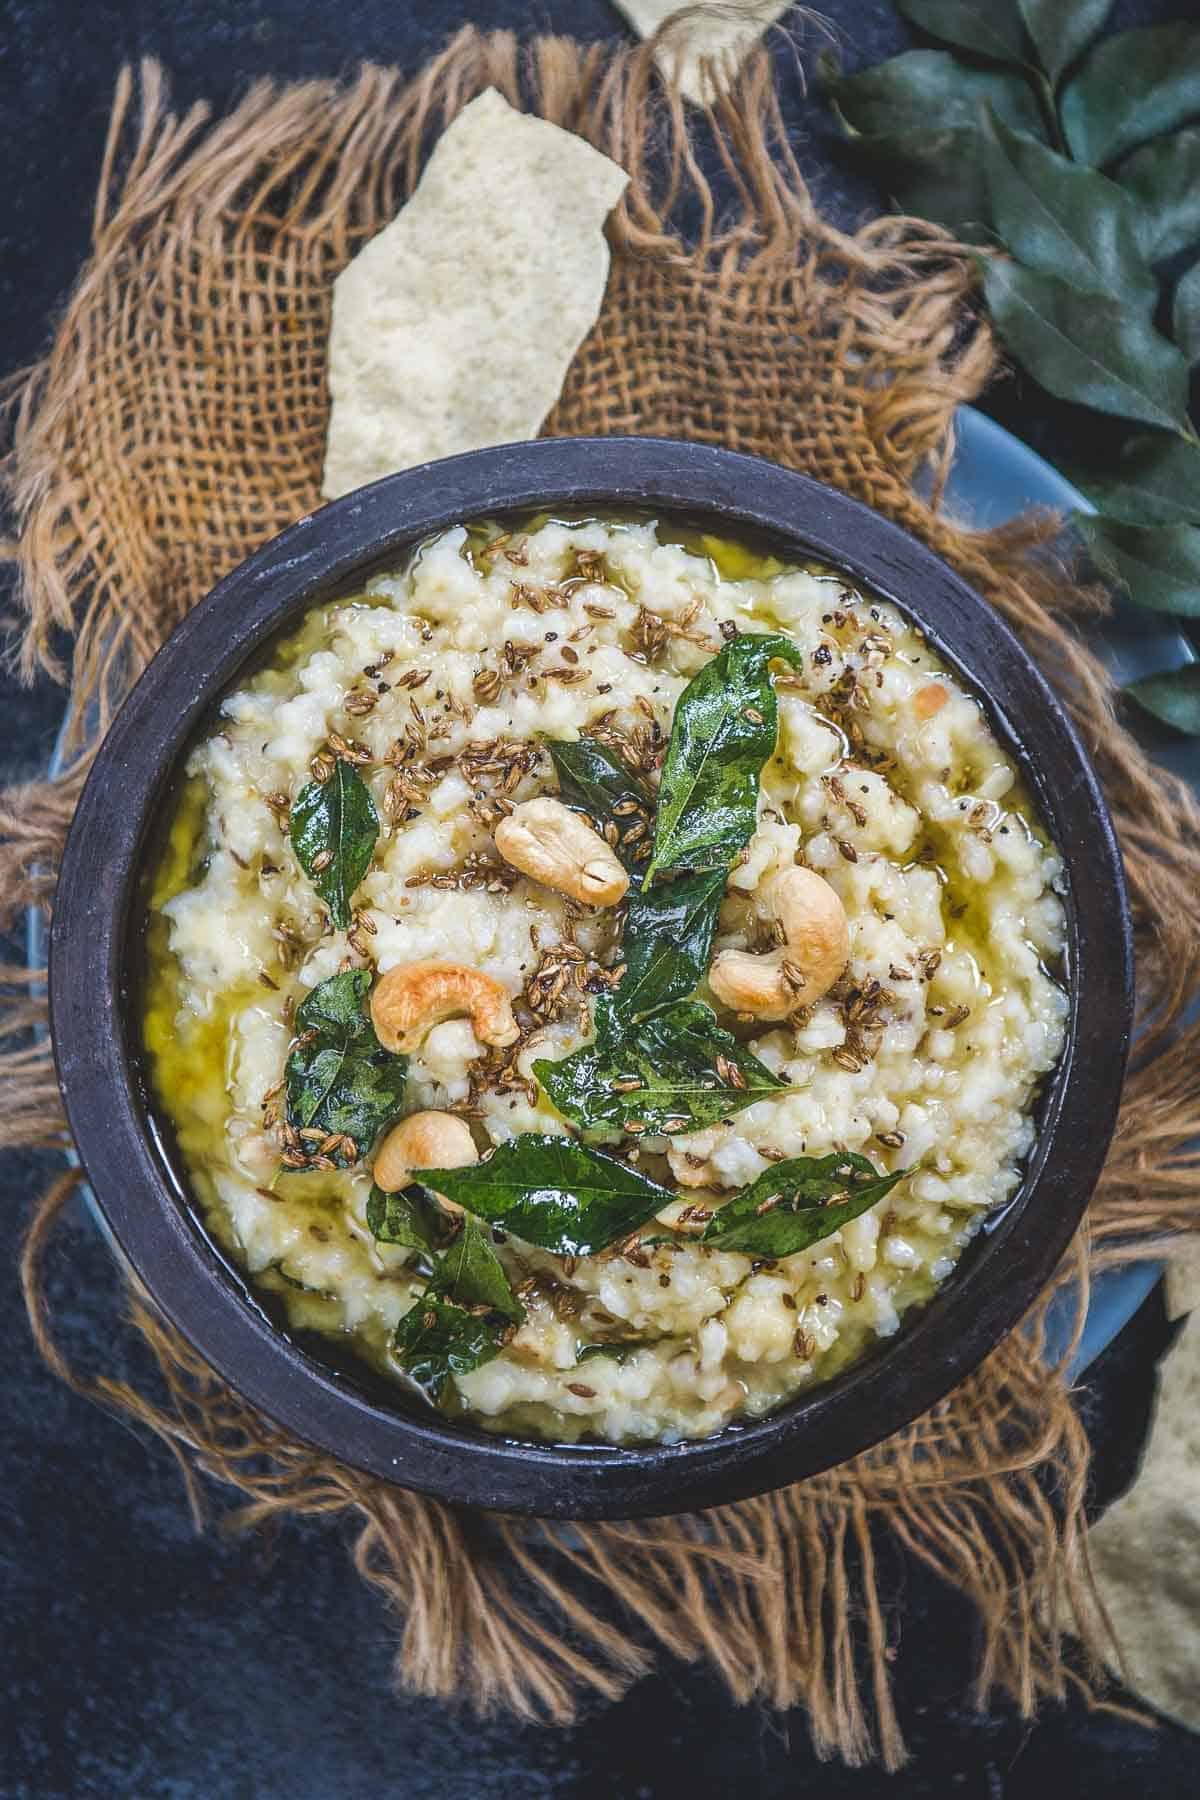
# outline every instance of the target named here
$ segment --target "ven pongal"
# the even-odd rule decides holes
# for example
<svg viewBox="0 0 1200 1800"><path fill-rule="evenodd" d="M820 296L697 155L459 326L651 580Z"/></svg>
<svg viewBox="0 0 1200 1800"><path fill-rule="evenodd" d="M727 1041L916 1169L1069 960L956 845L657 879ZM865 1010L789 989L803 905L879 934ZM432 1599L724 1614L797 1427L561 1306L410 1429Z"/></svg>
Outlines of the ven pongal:
<svg viewBox="0 0 1200 1800"><path fill-rule="evenodd" d="M425 543L406 568L313 613L265 667L223 702L218 726L196 747L151 893L146 1048L158 1104L170 1118L208 1227L298 1328L334 1334L447 1409L516 1436L677 1441L764 1412L868 1350L943 1281L990 1211L1013 1195L1032 1142L1035 1091L1063 1047L1068 1001L1054 973L1064 938L1060 864L980 706L903 615L822 567L793 567L650 521L538 521L526 528L458 527Z"/></svg>

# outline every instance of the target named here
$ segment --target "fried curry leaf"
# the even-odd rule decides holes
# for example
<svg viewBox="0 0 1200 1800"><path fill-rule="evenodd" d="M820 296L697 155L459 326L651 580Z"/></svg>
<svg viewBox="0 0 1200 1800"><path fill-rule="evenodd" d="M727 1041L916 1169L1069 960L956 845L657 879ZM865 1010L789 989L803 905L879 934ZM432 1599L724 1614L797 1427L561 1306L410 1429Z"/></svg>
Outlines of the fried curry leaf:
<svg viewBox="0 0 1200 1800"><path fill-rule="evenodd" d="M334 925L341 930L350 927L352 916L351 899L371 863L380 823L369 790L353 766L339 757L328 781L307 783L293 804L290 817L290 839L299 863L329 908Z"/></svg>
<svg viewBox="0 0 1200 1800"><path fill-rule="evenodd" d="M681 878L633 895L629 900L622 945L625 973L612 994L601 997L596 1010L597 1037L611 1043L626 1023L645 1012L691 994L708 967L726 878L724 867Z"/></svg>
<svg viewBox="0 0 1200 1800"><path fill-rule="evenodd" d="M653 815L654 801L649 789L627 768L622 759L599 741L585 736L575 741L547 740L545 745L552 758L564 802L586 812L602 830L610 823L617 831L616 852L637 886L642 866L636 859L636 851L645 844L645 832L636 832L637 825ZM635 832L633 843L625 843L626 833Z"/></svg>
<svg viewBox="0 0 1200 1800"><path fill-rule="evenodd" d="M353 1156L343 1144L332 1153L338 1167L348 1167L369 1149L377 1135L403 1102L408 1059L383 1050L364 1008L372 977L367 970L348 970L334 976L314 988L298 1008L295 1019L296 1039L285 1065L287 1122L298 1131L317 1130L353 1141ZM306 1148L317 1148L317 1141L309 1139Z"/></svg>
<svg viewBox="0 0 1200 1800"><path fill-rule="evenodd" d="M366 1208L366 1223L373 1234L380 1242L432 1251L438 1249L446 1240L449 1222L437 1210L419 1187L414 1186L399 1192L386 1192L373 1184Z"/></svg>
<svg viewBox="0 0 1200 1800"><path fill-rule="evenodd" d="M429 1291L400 1319L393 1341L393 1352L403 1368L436 1402L442 1398L451 1379L468 1373L494 1358L500 1352L503 1324L497 1322L494 1315L473 1312Z"/></svg>
<svg viewBox="0 0 1200 1800"><path fill-rule="evenodd" d="M414 1177L489 1223L500 1224L530 1244L561 1255L592 1255L637 1228L673 1199L672 1192L615 1159L566 1137L525 1133L497 1147L487 1159L475 1165L453 1169L414 1171Z"/></svg>
<svg viewBox="0 0 1200 1800"><path fill-rule="evenodd" d="M646 871L646 886L668 869L727 870L754 833L760 774L777 741L777 700L769 672L770 660L778 659L800 668L802 655L794 643L780 634L741 634L701 669L678 699L661 779L653 854Z"/></svg>
<svg viewBox="0 0 1200 1800"><path fill-rule="evenodd" d="M443 1256L431 1284L437 1291L462 1305L487 1307L511 1322L519 1323L525 1318L524 1308L513 1292L506 1273L487 1236L471 1217L464 1217L461 1230Z"/></svg>
<svg viewBox="0 0 1200 1800"><path fill-rule="evenodd" d="M513 1292L505 1270L482 1229L469 1217L463 1219L461 1231L441 1258L424 1294L398 1324L393 1343L394 1354L408 1373L438 1401L450 1380L484 1364L498 1354L508 1332L525 1318L524 1308Z"/></svg>
<svg viewBox="0 0 1200 1800"><path fill-rule="evenodd" d="M882 1175L866 1157L847 1151L818 1158L800 1157L776 1163L719 1209L707 1226L701 1241L723 1249L772 1258L791 1256L824 1239L873 1206L911 1171Z"/></svg>
<svg viewBox="0 0 1200 1800"><path fill-rule="evenodd" d="M540 1060L533 1064L534 1073L559 1111L586 1129L613 1129L635 1134L688 1132L729 1117L766 1095L788 1086L719 1026L711 1008L697 1001L677 1001L630 1025L618 1042L587 1046L559 1062Z"/></svg>

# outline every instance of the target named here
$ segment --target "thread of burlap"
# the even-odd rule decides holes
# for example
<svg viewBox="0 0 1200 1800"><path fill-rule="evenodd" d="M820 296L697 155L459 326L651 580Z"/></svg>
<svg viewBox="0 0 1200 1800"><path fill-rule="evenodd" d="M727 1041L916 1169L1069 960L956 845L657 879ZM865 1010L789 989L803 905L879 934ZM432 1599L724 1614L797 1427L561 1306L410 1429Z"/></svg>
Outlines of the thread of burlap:
<svg viewBox="0 0 1200 1800"><path fill-rule="evenodd" d="M1100 771L1120 832L1134 905L1140 1038L1110 1158L1069 1266L1082 1282L1096 1265L1149 1254L1197 1224L1200 1035L1180 1022L1200 983L1200 813L1184 785L1150 765L1114 717L1108 679L1075 630L1103 604L1055 562L1046 518L973 535L914 496L917 469L949 464L953 413L996 373L996 347L969 304L970 256L938 228L884 217L844 236L815 213L783 132L768 57L758 53L713 110L688 115L655 78L651 45L618 52L545 37L527 48L467 30L414 79L367 67L352 85L256 86L227 118L172 117L157 66L119 80L95 211L93 249L45 359L14 389L7 475L26 618L21 656L69 685L68 770L0 798L0 894L6 924L31 903L51 907L56 865L93 742L131 679L191 604L263 540L317 503L327 407L324 358L333 277L410 194L435 133L484 85L588 138L628 169L631 183L609 226L614 262L601 318L574 362L547 431L659 433L766 454L856 495L922 537L1004 613L1064 696ZM972 1602L980 1620L976 1702L1002 1690L1026 1716L1073 1684L1097 1700L1106 1627L1088 1579L1085 1516L1089 1448L1062 1373L1042 1358L1045 1303L961 1387L915 1424L845 1466L782 1491L696 1516L572 1527L474 1516L358 1474L292 1441L218 1380L132 1283L127 1308L162 1373L155 1391L69 1368L55 1342L41 1274L47 1245L79 1178L68 1171L39 1205L25 1244L22 1275L40 1349L62 1378L157 1433L177 1456L199 1521L204 1476L239 1491L250 1526L282 1514L356 1517L355 1566L396 1612L398 1679L413 1692L559 1724L585 1697L616 1698L663 1653L714 1667L736 1700L806 1707L818 1751L896 1766L905 1754L889 1685L899 1626L875 1567L887 1535ZM41 976L9 969L0 1142L64 1146L65 1129L45 1037ZM721 166L737 198L731 217L718 219L705 167Z"/></svg>

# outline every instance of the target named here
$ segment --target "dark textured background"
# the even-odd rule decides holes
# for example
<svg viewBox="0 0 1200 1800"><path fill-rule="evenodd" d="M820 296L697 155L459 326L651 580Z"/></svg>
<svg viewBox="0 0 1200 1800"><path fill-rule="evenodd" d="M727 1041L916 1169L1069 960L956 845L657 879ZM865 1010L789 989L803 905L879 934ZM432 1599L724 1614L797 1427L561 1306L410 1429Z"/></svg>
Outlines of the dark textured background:
<svg viewBox="0 0 1200 1800"><path fill-rule="evenodd" d="M395 1794L410 1800L483 1800L491 1796L715 1800L728 1796L1037 1796L1170 1800L1200 1791L1200 1741L1169 1724L1153 1732L1070 1703L1025 1726L1005 1707L977 1716L966 1699L974 1646L969 1611L918 1568L886 1554L884 1568L900 1715L914 1761L898 1778L816 1763L802 1717L733 1709L713 1680L674 1666L565 1733L474 1722L390 1692L391 1627L378 1602L349 1572L340 1528L297 1523L256 1539L194 1533L174 1465L164 1449L76 1398L50 1377L32 1352L10 1257L0 1267L0 1797L347 1800ZM166 63L180 105L205 96L222 108L256 76L336 75L364 57L414 67L462 22L613 37L623 28L604 0L417 0L0 0L0 374L38 356L87 249L90 211L114 77L121 62L152 52ZM1087 1376L1082 1407L1096 1450L1095 1505L1102 1505L1130 1481L1146 1426L1155 1361L1168 1337L1157 1293ZM69 1350L82 1361L137 1370L137 1346L113 1333L116 1280L106 1251L85 1216L74 1216L56 1264L54 1296ZM818 97L801 94L795 55L781 49L778 66L798 153L818 203L847 225L879 208L879 194L841 166L831 122ZM51 751L62 699L48 683L26 690L0 675L0 777L36 775ZM911 41L887 0L824 0L847 66L879 61ZM1008 382L988 406L1028 438L1069 461L1076 444L1059 410ZM51 1162L34 1156L6 1159L2 1183L13 1238ZM1121 0L1113 27L1195 15L1195 0ZM813 25L799 27L800 61L811 67L822 38Z"/></svg>

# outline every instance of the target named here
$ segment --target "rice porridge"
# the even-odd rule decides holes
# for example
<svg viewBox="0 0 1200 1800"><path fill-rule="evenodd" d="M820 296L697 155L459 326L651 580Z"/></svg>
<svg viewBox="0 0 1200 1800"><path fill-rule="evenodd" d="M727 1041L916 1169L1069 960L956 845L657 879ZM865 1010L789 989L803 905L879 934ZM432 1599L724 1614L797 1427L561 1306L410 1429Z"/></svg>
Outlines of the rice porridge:
<svg viewBox="0 0 1200 1800"><path fill-rule="evenodd" d="M236 693L194 751L150 884L144 1033L148 1071L209 1229L295 1329L329 1333L448 1412L518 1437L678 1441L769 1410L885 1339L945 1279L989 1211L1013 1195L1033 1139L1032 1102L1063 1046L1068 1001L1055 975L1065 933L1060 864L981 708L900 613L820 567L796 567L654 521L540 520L446 530L366 592L315 610Z"/></svg>

